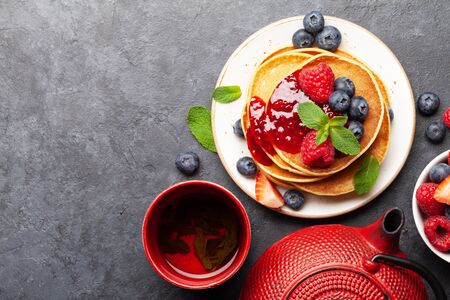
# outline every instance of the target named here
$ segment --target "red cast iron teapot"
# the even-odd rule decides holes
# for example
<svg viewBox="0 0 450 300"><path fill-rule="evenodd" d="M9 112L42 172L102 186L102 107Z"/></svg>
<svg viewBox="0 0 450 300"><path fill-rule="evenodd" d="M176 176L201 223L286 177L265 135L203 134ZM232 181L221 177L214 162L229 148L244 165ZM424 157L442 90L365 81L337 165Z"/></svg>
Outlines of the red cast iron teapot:
<svg viewBox="0 0 450 300"><path fill-rule="evenodd" d="M404 254L399 250L399 238L401 229L404 223L404 215L402 210L398 208L391 208L373 224L360 228L337 225L314 226L297 231L285 237L273 245L262 255L251 269L240 296L240 300L267 300L271 299L338 300L366 299L375 300L394 300L398 299L413 300L428 299L424 285L418 273L428 282L438 300L447 299L444 290L436 278L422 266L405 258Z"/></svg>

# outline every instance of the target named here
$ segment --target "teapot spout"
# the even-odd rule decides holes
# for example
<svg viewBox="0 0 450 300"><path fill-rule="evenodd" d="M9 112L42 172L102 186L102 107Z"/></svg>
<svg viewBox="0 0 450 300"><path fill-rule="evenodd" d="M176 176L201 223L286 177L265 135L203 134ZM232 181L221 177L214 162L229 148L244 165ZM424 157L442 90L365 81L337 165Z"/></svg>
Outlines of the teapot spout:
<svg viewBox="0 0 450 300"><path fill-rule="evenodd" d="M399 207L395 207L388 210L374 223L362 228L362 233L371 244L376 248L380 250L380 252L393 254L399 252L399 239L401 230L404 224L404 213Z"/></svg>

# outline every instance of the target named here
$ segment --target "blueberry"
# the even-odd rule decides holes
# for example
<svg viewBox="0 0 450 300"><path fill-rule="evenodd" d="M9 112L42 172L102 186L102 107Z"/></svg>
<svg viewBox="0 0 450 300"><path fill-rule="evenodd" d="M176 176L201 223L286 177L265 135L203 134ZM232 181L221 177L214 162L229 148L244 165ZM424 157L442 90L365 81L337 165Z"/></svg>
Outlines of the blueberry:
<svg viewBox="0 0 450 300"><path fill-rule="evenodd" d="M334 90L341 90L348 94L348 95L350 98L354 96L355 91L355 87L353 81L346 77L340 77L336 79L334 83Z"/></svg>
<svg viewBox="0 0 450 300"><path fill-rule="evenodd" d="M325 21L323 16L320 12L316 11L313 11L304 16L303 25L306 31L312 34L316 34L323 30Z"/></svg>
<svg viewBox="0 0 450 300"><path fill-rule="evenodd" d="M350 98L347 93L341 90L336 90L330 95L329 100L329 104L332 110L338 112L344 112L348 110L350 106Z"/></svg>
<svg viewBox="0 0 450 300"><path fill-rule="evenodd" d="M244 137L244 133L242 127L241 119L239 119L234 123L233 128L233 133L238 136L243 137Z"/></svg>
<svg viewBox="0 0 450 300"><path fill-rule="evenodd" d="M445 216L450 219L450 206L447 205L445 208Z"/></svg>
<svg viewBox="0 0 450 300"><path fill-rule="evenodd" d="M302 193L296 190L289 190L285 192L283 196L285 202L287 206L295 210L297 210L301 208L302 205L303 207L304 201L304 197Z"/></svg>
<svg viewBox="0 0 450 300"><path fill-rule="evenodd" d="M389 107L388 106L388 110L390 121L392 122L394 119L394 114L393 110Z"/></svg>
<svg viewBox="0 0 450 300"><path fill-rule="evenodd" d="M352 132L357 139L360 140L364 134L364 127L362 123L358 121L353 120L349 122L349 124L348 129Z"/></svg>
<svg viewBox="0 0 450 300"><path fill-rule="evenodd" d="M442 142L446 134L446 129L444 124L440 121L435 121L431 123L430 123L426 129L425 133L427 138L432 142L434 143L438 143Z"/></svg>
<svg viewBox="0 0 450 300"><path fill-rule="evenodd" d="M351 98L350 107L348 113L349 119L359 121L361 122L364 121L368 114L369 110L369 106L367 102L363 97L359 96L354 96L356 97Z"/></svg>
<svg viewBox="0 0 450 300"><path fill-rule="evenodd" d="M428 116L433 114L438 110L440 103L440 99L436 94L429 92L428 92L421 94L418 98L417 103L417 107L419 111L422 115Z"/></svg>
<svg viewBox="0 0 450 300"><path fill-rule="evenodd" d="M323 30L316 35L315 41L318 47L322 49L330 51L334 51L339 47L341 40L341 34L338 29L333 26L325 26Z"/></svg>
<svg viewBox="0 0 450 300"><path fill-rule="evenodd" d="M292 42L295 48L306 48L311 47L314 41L314 37L304 29L299 29L299 30L295 32L292 38Z"/></svg>
<svg viewBox="0 0 450 300"><path fill-rule="evenodd" d="M197 154L191 151L187 151L185 152L179 153L176 158L175 164L179 171L186 175L192 175L196 172L199 167L199 158Z"/></svg>
<svg viewBox="0 0 450 300"><path fill-rule="evenodd" d="M435 183L439 183L445 179L449 174L450 176L450 166L447 164L443 163L439 163L431 168L429 175L429 179L433 182Z"/></svg>
<svg viewBox="0 0 450 300"><path fill-rule="evenodd" d="M246 156L239 159L236 166L239 173L245 176L249 176L248 177L252 176L256 174L257 168L255 163L251 157Z"/></svg>

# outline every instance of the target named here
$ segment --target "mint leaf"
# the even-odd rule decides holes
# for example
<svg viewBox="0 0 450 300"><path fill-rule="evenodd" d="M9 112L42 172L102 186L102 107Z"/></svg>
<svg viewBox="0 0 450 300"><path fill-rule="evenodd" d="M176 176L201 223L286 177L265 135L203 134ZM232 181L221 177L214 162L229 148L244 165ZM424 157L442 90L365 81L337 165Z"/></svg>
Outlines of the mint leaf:
<svg viewBox="0 0 450 300"><path fill-rule="evenodd" d="M329 135L329 125L327 124L319 130L317 131L316 136L316 145L318 146L325 142Z"/></svg>
<svg viewBox="0 0 450 300"><path fill-rule="evenodd" d="M357 155L360 151L360 146L358 141L351 131L344 127L330 127L330 134L332 143L335 148L341 152L347 155Z"/></svg>
<svg viewBox="0 0 450 300"><path fill-rule="evenodd" d="M224 103L229 103L234 101L240 98L242 94L239 86L220 86L222 87L217 87L213 92L212 96L217 102Z"/></svg>
<svg viewBox="0 0 450 300"><path fill-rule="evenodd" d="M205 107L199 106L194 106L189 109L188 113L187 118L188 125L190 130L193 135L202 146L211 151L216 153L217 152L214 141L212 132L211 119L211 113L209 109Z"/></svg>
<svg viewBox="0 0 450 300"><path fill-rule="evenodd" d="M332 127L336 127L343 126L347 123L348 117L346 116L336 116L331 119L330 118L329 125Z"/></svg>
<svg viewBox="0 0 450 300"><path fill-rule="evenodd" d="M327 116L319 106L311 102L307 102L298 105L298 114L303 124L308 128L317 130L316 137L316 145L322 144L330 136L334 147L341 152L347 155L357 155L360 151L360 146L358 141L352 133L351 131L344 127L347 121L347 116L337 116L331 119Z"/></svg>
<svg viewBox="0 0 450 300"><path fill-rule="evenodd" d="M328 117L319 106L311 102L307 102L298 105L298 114L303 124L310 129L314 129L319 130L323 127L328 124Z"/></svg>
<svg viewBox="0 0 450 300"><path fill-rule="evenodd" d="M369 192L375 183L379 173L379 162L374 156L370 155L370 156L366 157L358 172L355 175L353 180L354 184L355 192L359 195L365 194L365 193Z"/></svg>

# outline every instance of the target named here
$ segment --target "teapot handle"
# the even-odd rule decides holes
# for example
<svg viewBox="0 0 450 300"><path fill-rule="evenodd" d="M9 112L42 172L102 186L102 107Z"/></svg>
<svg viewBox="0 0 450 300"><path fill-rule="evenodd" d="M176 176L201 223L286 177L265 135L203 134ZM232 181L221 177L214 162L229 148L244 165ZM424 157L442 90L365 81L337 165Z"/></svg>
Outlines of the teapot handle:
<svg viewBox="0 0 450 300"><path fill-rule="evenodd" d="M429 271L423 266L413 261L408 259L386 254L377 254L372 257L372 262L385 262L405 268L415 272L420 275L424 279L425 279L430 286L434 293L437 300L448 300L444 290L442 286L436 277Z"/></svg>

